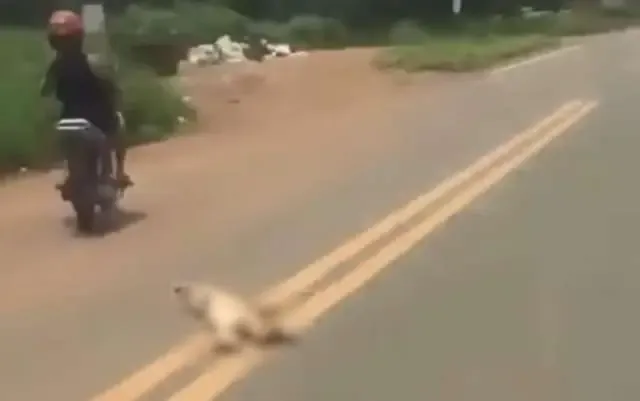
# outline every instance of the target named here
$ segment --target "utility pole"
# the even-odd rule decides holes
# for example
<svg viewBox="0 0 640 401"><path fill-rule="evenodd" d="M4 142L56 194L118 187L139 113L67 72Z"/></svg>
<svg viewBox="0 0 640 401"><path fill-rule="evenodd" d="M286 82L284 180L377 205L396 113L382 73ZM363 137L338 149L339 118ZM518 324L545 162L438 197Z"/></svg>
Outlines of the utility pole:
<svg viewBox="0 0 640 401"><path fill-rule="evenodd" d="M85 44L86 48L84 49L89 53L108 53L108 42L106 30L106 19L103 4L95 2L97 3L85 4L82 7L82 17L85 28L86 35Z"/></svg>
<svg viewBox="0 0 640 401"><path fill-rule="evenodd" d="M457 15L461 12L462 8L462 0L452 0L452 10L455 15Z"/></svg>
<svg viewBox="0 0 640 401"><path fill-rule="evenodd" d="M110 45L106 25L106 18L104 5L97 0L93 0L94 2L82 5L82 17L85 28L85 38L84 49L91 60L97 61L96 66L103 68L107 69L101 72L113 73L112 68L116 68L116 61Z"/></svg>

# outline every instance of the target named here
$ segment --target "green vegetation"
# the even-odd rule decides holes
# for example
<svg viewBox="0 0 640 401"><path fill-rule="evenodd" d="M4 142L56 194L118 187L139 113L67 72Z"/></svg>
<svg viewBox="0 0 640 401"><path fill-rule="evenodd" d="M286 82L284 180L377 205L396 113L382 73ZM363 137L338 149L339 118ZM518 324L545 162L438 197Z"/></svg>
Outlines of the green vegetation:
<svg viewBox="0 0 640 401"><path fill-rule="evenodd" d="M174 88L161 76L175 73L177 62L191 45L202 43L210 43L223 34L229 34L235 39L264 37L274 42L287 42L303 48L337 48L352 45L372 45L386 47L374 61L378 66L416 71L428 69L462 71L484 68L503 60L557 45L561 36L585 34L623 28L635 22L634 13L604 13L593 9L592 0L575 0L586 8L578 12L557 12L568 4L563 0L477 0L465 2L464 14L454 18L450 12L451 0L117 0L106 2L109 12L108 27L112 43L122 62L118 78L124 90L124 110L128 125L128 140L133 144L163 139L173 134L179 125L179 117L195 117ZM4 60L0 66L0 86L2 90L0 122L0 171L8 171L21 167L45 167L56 159L56 141L52 128L57 106L53 101L39 97L39 85L51 56L41 31L43 21L49 11L37 6L34 0L6 0L0 7L0 21L15 27L1 30L0 48ZM533 6L554 12L534 17L521 14L521 6ZM74 0L68 0L66 4L80 4Z"/></svg>
<svg viewBox="0 0 640 401"><path fill-rule="evenodd" d="M45 167L57 158L57 149L53 129L53 125L57 110L57 106L52 99L40 97L39 93L41 81L51 56L42 33L33 30L15 29L6 29L0 36L0 52L4 58L4 62L0 64L0 86L3 92L0 101L0 171L9 171L21 167ZM125 64L120 71L119 81L124 91L124 113L128 123L128 135L131 143L136 143L160 140L174 132L178 124L178 116L193 117L192 113L183 103L180 95L151 72L141 67Z"/></svg>
<svg viewBox="0 0 640 401"><path fill-rule="evenodd" d="M152 71L133 64L124 65L118 80L123 92L123 111L127 124L127 139L129 144L133 145L163 140L174 134L181 124L180 120L189 121L195 119L195 111L188 106L176 88L172 86L170 81L159 78Z"/></svg>

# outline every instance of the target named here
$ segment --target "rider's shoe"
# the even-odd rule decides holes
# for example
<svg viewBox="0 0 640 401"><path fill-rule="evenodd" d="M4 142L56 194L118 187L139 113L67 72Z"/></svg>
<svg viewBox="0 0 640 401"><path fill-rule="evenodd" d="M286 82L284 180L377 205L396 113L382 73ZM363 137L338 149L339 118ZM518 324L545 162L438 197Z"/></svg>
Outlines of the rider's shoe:
<svg viewBox="0 0 640 401"><path fill-rule="evenodd" d="M124 173L121 173L117 175L116 180L117 184L122 188L125 188L133 185L133 182L128 175Z"/></svg>
<svg viewBox="0 0 640 401"><path fill-rule="evenodd" d="M68 185L69 182L67 177L64 180L60 182L55 185L55 188L60 191L61 196L64 201L65 201L69 200Z"/></svg>

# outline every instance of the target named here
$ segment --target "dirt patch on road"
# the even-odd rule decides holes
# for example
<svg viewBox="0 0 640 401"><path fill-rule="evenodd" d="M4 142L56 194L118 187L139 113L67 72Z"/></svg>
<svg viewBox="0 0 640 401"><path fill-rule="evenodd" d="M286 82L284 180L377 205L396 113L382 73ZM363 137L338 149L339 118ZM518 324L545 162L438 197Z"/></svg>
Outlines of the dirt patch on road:
<svg viewBox="0 0 640 401"><path fill-rule="evenodd" d="M274 59L261 63L232 64L206 68L188 68L181 80L186 93L192 97L198 109L202 126L215 130L238 126L258 128L265 123L291 124L302 123L319 115L343 112L354 106L396 95L403 90L410 79L405 73L383 74L369 65L375 49L352 49L347 51L327 51L315 52L307 56Z"/></svg>

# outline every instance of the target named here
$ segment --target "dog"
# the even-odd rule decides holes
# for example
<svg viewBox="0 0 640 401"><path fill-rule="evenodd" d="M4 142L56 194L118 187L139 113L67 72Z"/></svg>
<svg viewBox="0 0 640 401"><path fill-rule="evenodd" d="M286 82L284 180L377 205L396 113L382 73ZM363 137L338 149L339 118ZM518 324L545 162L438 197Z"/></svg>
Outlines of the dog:
<svg viewBox="0 0 640 401"><path fill-rule="evenodd" d="M216 349L225 352L237 350L245 339L260 345L267 345L277 343L294 342L299 334L284 326L278 315L294 302L300 302L311 294L308 292L303 292L292 297L284 303L279 305L270 305L245 299L237 294L210 284L191 282L183 282L172 285L172 291L186 312L198 321L202 322L210 330L214 337Z"/></svg>

